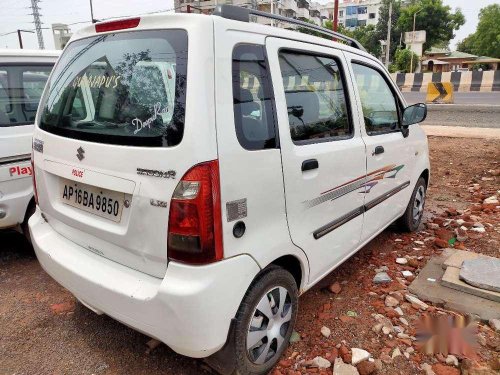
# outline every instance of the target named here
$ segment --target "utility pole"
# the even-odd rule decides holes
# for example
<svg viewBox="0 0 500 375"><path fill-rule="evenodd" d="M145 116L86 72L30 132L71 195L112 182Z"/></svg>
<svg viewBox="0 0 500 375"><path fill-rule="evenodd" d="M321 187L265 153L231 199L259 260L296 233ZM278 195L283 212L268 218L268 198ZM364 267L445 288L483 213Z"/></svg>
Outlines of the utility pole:
<svg viewBox="0 0 500 375"><path fill-rule="evenodd" d="M37 36L39 48L43 50L44 48L45 50L42 32L42 24L40 18L39 8L38 3L42 0L31 0L31 5L32 13L34 20L35 28Z"/></svg>
<svg viewBox="0 0 500 375"><path fill-rule="evenodd" d="M20 49L23 49L23 45L21 32L25 32L34 33L34 31L27 30L23 30L19 29L17 31L19 43Z"/></svg>
<svg viewBox="0 0 500 375"><path fill-rule="evenodd" d="M333 31L337 32L338 28L338 14L339 0L334 0L334 5L333 22Z"/></svg>
<svg viewBox="0 0 500 375"><path fill-rule="evenodd" d="M94 19L93 9L93 5L92 0L89 0L90 4L91 21L92 23L96 23L97 21L98 20Z"/></svg>
<svg viewBox="0 0 500 375"><path fill-rule="evenodd" d="M271 15L274 15L274 0L270 0L270 9ZM271 17L271 26L274 26L274 21Z"/></svg>
<svg viewBox="0 0 500 375"><path fill-rule="evenodd" d="M421 11L423 9L421 8L414 13L413 22L412 42L412 48L410 49L412 53L411 55L410 68L410 73L413 73L413 50L412 50L414 42L415 36L416 18L417 13Z"/></svg>
<svg viewBox="0 0 500 375"><path fill-rule="evenodd" d="M387 69L389 67L390 51L391 32L392 16L392 0L391 0L389 4L389 8L388 25L387 39L386 46L386 58L385 65Z"/></svg>

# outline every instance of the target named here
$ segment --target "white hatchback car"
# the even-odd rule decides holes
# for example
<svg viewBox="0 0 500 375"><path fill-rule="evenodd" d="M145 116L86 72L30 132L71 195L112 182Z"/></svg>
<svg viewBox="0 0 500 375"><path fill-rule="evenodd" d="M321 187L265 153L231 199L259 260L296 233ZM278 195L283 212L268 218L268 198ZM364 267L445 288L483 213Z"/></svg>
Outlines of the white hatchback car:
<svg viewBox="0 0 500 375"><path fill-rule="evenodd" d="M1 50L0 52L0 229L13 227L17 228L22 227L26 234L27 220L36 208L33 198L32 171L30 160L32 144L31 143L35 117L41 95L51 70L61 51L17 50Z"/></svg>
<svg viewBox="0 0 500 375"><path fill-rule="evenodd" d="M45 270L90 309L110 316L165 343L181 355L207 359L218 370L225 373L258 374L269 372L285 348L292 333L300 296L397 219L407 229L416 230L421 220L430 173L426 135L416 123L426 118L425 104L408 106L381 63L351 39L332 33L347 45L290 30L248 23L251 14L270 17L265 13L223 5L212 16L178 14L158 15L100 23L86 28L74 35L53 71L40 104L33 144L33 153L38 209L29 222L36 254ZM313 31L331 33L318 27ZM292 20L302 26L315 27Z"/></svg>

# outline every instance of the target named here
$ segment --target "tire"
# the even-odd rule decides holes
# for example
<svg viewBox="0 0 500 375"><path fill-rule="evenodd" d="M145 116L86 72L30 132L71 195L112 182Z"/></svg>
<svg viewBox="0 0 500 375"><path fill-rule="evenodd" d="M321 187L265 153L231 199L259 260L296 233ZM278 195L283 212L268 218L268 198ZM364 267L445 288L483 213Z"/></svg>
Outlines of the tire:
<svg viewBox="0 0 500 375"><path fill-rule="evenodd" d="M267 374L276 364L287 347L295 324L298 306L298 289L294 278L289 272L276 266L265 269L262 273L250 286L240 306L235 319L232 332L228 338L228 345L233 347L232 353L234 357L231 361L236 366L233 374L242 375L250 375Z"/></svg>
<svg viewBox="0 0 500 375"><path fill-rule="evenodd" d="M413 232L417 230L421 222L425 206L426 190L427 186L424 178L420 177L416 184L405 212L402 217L398 219L397 223L400 228L404 231Z"/></svg>

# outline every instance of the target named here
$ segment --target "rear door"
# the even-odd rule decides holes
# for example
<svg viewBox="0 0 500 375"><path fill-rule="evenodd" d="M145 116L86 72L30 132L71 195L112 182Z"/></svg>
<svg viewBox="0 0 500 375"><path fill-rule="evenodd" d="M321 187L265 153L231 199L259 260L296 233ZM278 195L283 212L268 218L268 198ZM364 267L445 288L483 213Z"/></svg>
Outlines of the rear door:
<svg viewBox="0 0 500 375"><path fill-rule="evenodd" d="M52 227L62 235L92 252L143 272L160 277L164 275L167 267L167 240L170 199L180 179L193 165L217 158L213 106L213 75L200 73L213 66L212 22L198 19L196 23L172 19L167 30L148 30L158 26L154 21L142 20L138 30L126 30L89 36L68 45L51 78L39 115L39 128L35 134L35 168L40 207ZM188 57L188 34L189 48L198 55Z"/></svg>
<svg viewBox="0 0 500 375"><path fill-rule="evenodd" d="M266 44L271 68L277 106L277 115L280 133L287 216L292 241L306 252L310 263L310 282L314 282L351 254L359 244L363 220L363 185L366 171L365 160L365 147L361 138L357 121L351 112L351 104L354 99L348 86L345 63L342 53L336 49L268 37Z"/></svg>
<svg viewBox="0 0 500 375"><path fill-rule="evenodd" d="M365 222L363 228L362 240L364 241L380 231L400 216L406 208L412 190L410 179L413 173L417 153L413 137L401 129L400 122L402 107L397 88L379 64L367 58L346 52L346 57L351 63L353 82L357 96L357 105L359 109L359 115L363 117L361 130L367 149L366 163L367 167L368 188L365 195Z"/></svg>

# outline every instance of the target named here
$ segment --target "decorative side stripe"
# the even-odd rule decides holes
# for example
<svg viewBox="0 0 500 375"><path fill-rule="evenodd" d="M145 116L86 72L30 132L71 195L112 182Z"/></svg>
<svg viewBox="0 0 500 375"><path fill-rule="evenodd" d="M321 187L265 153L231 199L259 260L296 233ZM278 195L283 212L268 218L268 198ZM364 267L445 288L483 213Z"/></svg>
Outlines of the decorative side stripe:
<svg viewBox="0 0 500 375"><path fill-rule="evenodd" d="M357 208L321 227L313 232L313 236L316 240L322 237L336 229L376 206L407 187L410 185L410 181L407 181L377 198L360 207Z"/></svg>

